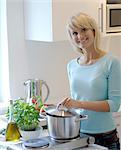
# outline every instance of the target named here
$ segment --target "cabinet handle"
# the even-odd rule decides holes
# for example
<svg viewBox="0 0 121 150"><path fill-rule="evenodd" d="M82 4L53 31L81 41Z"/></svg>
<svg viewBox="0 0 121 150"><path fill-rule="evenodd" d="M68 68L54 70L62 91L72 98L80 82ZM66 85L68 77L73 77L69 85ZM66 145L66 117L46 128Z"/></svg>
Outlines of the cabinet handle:
<svg viewBox="0 0 121 150"><path fill-rule="evenodd" d="M98 17L99 15L98 19L99 17L98 23L99 21L99 27L101 32L103 32L103 4L102 2L98 10Z"/></svg>

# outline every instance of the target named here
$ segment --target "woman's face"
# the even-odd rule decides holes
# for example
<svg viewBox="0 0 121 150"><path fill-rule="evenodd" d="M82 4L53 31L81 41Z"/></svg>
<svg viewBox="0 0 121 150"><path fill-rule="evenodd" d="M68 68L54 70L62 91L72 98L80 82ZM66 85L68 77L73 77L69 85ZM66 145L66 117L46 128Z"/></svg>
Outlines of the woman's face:
<svg viewBox="0 0 121 150"><path fill-rule="evenodd" d="M75 28L70 30L72 39L75 43L77 47L84 49L88 49L86 50L93 48L94 48L94 41L95 35L93 30L91 29L86 29L88 28L79 29Z"/></svg>

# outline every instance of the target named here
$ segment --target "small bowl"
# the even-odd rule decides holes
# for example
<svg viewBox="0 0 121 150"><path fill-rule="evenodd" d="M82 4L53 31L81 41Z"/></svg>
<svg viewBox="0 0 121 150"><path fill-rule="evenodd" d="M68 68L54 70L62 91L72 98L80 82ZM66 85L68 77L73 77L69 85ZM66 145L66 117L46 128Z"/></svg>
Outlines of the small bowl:
<svg viewBox="0 0 121 150"><path fill-rule="evenodd" d="M20 130L20 133L23 139L25 140L34 139L38 138L41 134L43 130L43 128L42 127L38 127L36 130L32 131L28 131Z"/></svg>

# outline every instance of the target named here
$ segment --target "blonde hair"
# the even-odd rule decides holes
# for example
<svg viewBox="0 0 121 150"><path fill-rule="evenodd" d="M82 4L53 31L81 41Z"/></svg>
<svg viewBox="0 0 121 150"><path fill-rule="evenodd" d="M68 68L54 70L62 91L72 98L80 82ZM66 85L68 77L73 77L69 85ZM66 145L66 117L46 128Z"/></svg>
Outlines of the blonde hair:
<svg viewBox="0 0 121 150"><path fill-rule="evenodd" d="M93 30L95 34L94 42L94 46L95 50L98 50L99 49L100 39L100 32L97 25L95 20L90 16L84 13L81 12L71 17L68 22L67 26L67 30L70 40L72 44L76 49L77 51L83 54L84 52L81 48L77 47L75 43L72 38L70 30L74 28L81 29L85 28Z"/></svg>

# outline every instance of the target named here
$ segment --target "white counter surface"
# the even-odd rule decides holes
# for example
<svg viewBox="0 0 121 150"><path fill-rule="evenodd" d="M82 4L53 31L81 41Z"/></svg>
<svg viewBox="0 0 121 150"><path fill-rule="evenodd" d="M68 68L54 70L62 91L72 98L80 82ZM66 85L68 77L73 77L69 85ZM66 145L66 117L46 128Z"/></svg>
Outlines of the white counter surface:
<svg viewBox="0 0 121 150"><path fill-rule="evenodd" d="M23 147L22 140L18 142L6 142L4 138L5 137L0 137L0 150L108 150L107 148L94 144L89 144L88 147L80 148L72 149L71 145L67 146L62 145L64 146L62 146L60 143L59 147L55 147L54 145L54 147L50 146L52 147L42 148L44 149L40 148L35 148L37 149L33 148L29 148L29 149ZM48 132L46 129L41 135L41 137L43 137L47 135L48 133Z"/></svg>
<svg viewBox="0 0 121 150"><path fill-rule="evenodd" d="M57 148L56 147L54 148L55 147L43 148L44 149L39 148L29 149L31 148L27 149L23 148L22 143L22 141L17 142L19 143L11 142L7 142L5 141L5 137L2 135L0 135L0 150L82 150L80 149L85 150L108 150L108 149L98 145L94 144L89 144L89 146L84 148L79 149L81 148L72 149L70 145L70 148L69 146L67 147L63 147L61 146ZM1 130L4 126L4 129L7 123L5 119L4 121L4 117L2 118L1 116L0 118L0 126ZM40 136L41 137L47 136L48 135L48 131L47 130L43 130L43 131ZM40 125L44 125L46 124L46 120L42 120L42 123L40 120ZM9 147L11 148L8 148Z"/></svg>
<svg viewBox="0 0 121 150"><path fill-rule="evenodd" d="M5 145L1 144L3 145L0 144L0 149L3 150L62 150L62 148L61 147L57 149L52 147L48 149L44 148L43 149L39 148L35 148L31 149L33 148L25 149L21 146L20 145L16 146L18 145L13 145L9 146ZM109 150L107 148L94 144L90 144L88 147L80 148L73 149L65 147L63 150Z"/></svg>

